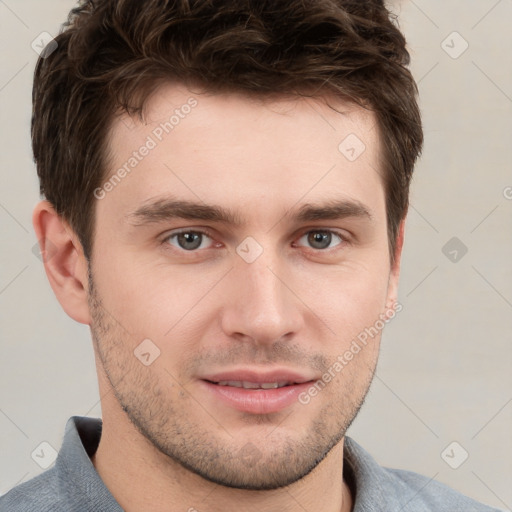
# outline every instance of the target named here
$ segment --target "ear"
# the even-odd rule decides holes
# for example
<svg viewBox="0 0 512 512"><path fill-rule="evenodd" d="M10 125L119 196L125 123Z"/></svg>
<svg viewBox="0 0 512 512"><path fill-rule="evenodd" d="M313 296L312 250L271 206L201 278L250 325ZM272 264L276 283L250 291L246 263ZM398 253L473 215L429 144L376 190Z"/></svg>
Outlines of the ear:
<svg viewBox="0 0 512 512"><path fill-rule="evenodd" d="M404 235L406 218L404 217L400 223L395 246L394 261L391 267L388 285L387 307L391 308L398 302L398 289L400 270L402 252L404 240Z"/></svg>
<svg viewBox="0 0 512 512"><path fill-rule="evenodd" d="M90 324L90 317L88 303L88 264L83 252L82 246L76 235L70 227L57 213L51 204L46 200L38 203L34 209L32 220L38 241L47 277L58 300L67 314L76 321L85 324Z"/></svg>

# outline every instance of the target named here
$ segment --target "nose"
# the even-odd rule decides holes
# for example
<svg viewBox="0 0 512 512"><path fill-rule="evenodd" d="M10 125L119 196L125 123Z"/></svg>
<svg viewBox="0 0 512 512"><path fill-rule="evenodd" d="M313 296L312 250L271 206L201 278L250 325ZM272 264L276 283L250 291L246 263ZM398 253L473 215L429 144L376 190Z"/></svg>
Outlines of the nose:
<svg viewBox="0 0 512 512"><path fill-rule="evenodd" d="M293 293L293 285L291 281L290 272L286 272L285 265L279 261L279 257L270 255L266 250L257 260L251 263L247 263L241 259L236 262L234 268L230 273L229 297L225 301L221 316L221 326L225 334L241 341L250 341L255 344L271 344L280 340L291 339L303 326L303 317L301 310L302 301Z"/></svg>

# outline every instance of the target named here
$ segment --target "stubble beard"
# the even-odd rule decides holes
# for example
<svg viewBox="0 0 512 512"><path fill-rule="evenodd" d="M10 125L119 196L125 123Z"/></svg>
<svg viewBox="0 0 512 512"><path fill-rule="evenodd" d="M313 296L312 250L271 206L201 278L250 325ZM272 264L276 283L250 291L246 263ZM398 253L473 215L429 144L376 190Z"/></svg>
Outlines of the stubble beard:
<svg viewBox="0 0 512 512"><path fill-rule="evenodd" d="M175 463L207 480L226 487L249 490L271 490L285 487L303 478L316 468L344 437L347 430L361 408L372 380L374 367L361 390L343 389L345 393L325 405L305 429L303 434L291 436L279 428L276 414L254 416L249 414L244 423L272 426L265 435L242 439L233 434L220 435L218 432L231 431L233 427L223 428L220 415L212 411L207 412L181 383L165 370L159 376L153 367L145 367L137 359L127 342L129 335L103 306L89 272L89 305L91 317L91 332L94 345L105 374L120 406L137 431L174 465ZM297 404L289 417L283 417L280 421L292 422L294 416L301 422L300 414L307 414L307 405Z"/></svg>

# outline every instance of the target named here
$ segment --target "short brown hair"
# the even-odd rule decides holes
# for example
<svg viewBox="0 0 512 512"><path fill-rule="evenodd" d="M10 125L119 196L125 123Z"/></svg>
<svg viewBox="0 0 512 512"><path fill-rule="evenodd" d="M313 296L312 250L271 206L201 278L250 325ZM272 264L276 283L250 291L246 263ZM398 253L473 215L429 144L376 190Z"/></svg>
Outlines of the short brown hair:
<svg viewBox="0 0 512 512"><path fill-rule="evenodd" d="M416 85L408 68L409 56L404 38L382 0L81 0L56 38L57 48L51 53L41 55L36 68L33 93L32 141L41 192L77 233L87 258L91 256L94 228L95 199L93 192L105 178L107 172L108 136L115 115L122 112L141 115L146 99L163 82L199 84L209 91L220 92L236 91L265 96L277 94L323 96L329 93L375 111L383 148L382 159L390 253L392 261L400 222L407 212L410 180L423 140Z"/></svg>

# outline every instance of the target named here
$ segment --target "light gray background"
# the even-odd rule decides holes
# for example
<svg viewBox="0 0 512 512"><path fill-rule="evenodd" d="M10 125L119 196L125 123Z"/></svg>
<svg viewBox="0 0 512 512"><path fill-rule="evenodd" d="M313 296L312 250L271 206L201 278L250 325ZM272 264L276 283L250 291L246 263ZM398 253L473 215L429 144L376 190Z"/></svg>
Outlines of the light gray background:
<svg viewBox="0 0 512 512"><path fill-rule="evenodd" d="M400 295L403 310L388 327L384 336L380 364L367 403L349 433L385 465L409 469L442 481L470 496L508 511L512 506L512 129L512 0L418 0L393 3L409 42L413 61L412 70L419 84L426 139L424 154L416 169L403 260ZM66 420L72 415L101 416L92 347L87 327L74 323L63 313L47 282L41 261L31 252L36 240L31 224L31 211L38 199L38 187L29 138L32 75L37 56L30 44L44 30L55 36L73 2L69 0L0 0L0 51L1 167L0 210L2 263L0 269L1 354L0 365L0 494L43 471L30 456L43 440L59 449ZM466 449L470 457L457 469L452 469L440 455L453 440L462 446L449 453L453 465ZM458 58L454 57L465 45L455 31L470 45ZM454 236L459 247L442 248ZM469 250L462 258L461 243Z"/></svg>

